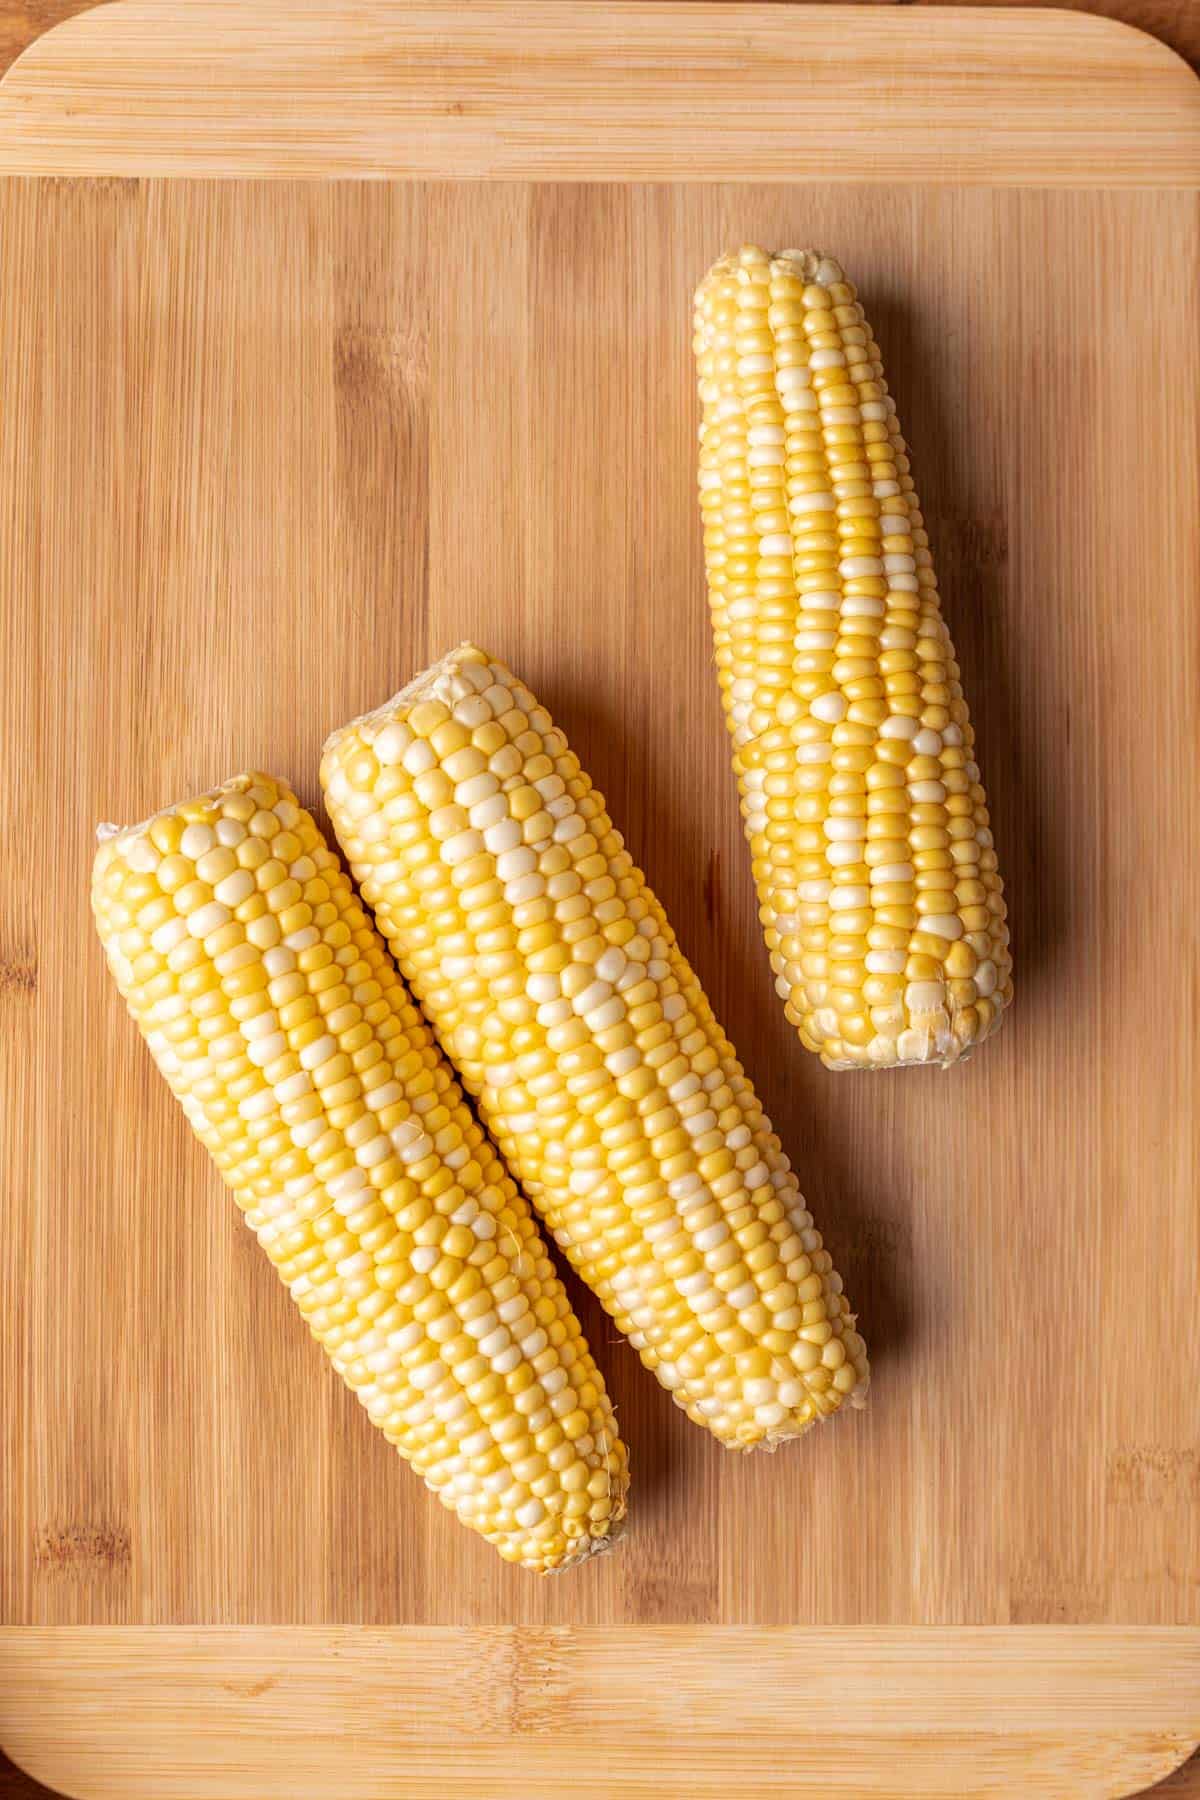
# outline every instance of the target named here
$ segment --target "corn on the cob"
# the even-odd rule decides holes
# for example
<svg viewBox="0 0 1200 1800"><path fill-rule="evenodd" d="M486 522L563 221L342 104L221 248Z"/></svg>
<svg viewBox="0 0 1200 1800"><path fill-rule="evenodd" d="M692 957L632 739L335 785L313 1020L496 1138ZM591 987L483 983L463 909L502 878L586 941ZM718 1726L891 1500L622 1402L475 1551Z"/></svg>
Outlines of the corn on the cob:
<svg viewBox="0 0 1200 1800"><path fill-rule="evenodd" d="M803 1043L833 1069L953 1062L995 1030L1011 998L1011 964L1001 882L954 650L943 622L923 518L876 344L854 292L837 263L808 250L770 256L752 246L717 263L696 292L695 341L702 406L700 492L716 659L766 939L779 993Z"/></svg>
<svg viewBox="0 0 1200 1800"><path fill-rule="evenodd" d="M866 1351L786 1157L663 914L560 730L509 670L469 644L444 659L379 711L331 737L321 774L335 830L379 924L513 1168L550 1224L556 1240L679 1405L725 1443L742 1449L791 1437L867 1388Z"/></svg>
<svg viewBox="0 0 1200 1800"><path fill-rule="evenodd" d="M335 857L289 789L267 775L249 774L101 842L91 892L98 929L119 988L155 1059L312 1331L372 1419L444 1503L510 1560L545 1571L580 1559L609 1541L625 1511L626 1457L602 1381L526 1205L479 1126Z"/></svg>

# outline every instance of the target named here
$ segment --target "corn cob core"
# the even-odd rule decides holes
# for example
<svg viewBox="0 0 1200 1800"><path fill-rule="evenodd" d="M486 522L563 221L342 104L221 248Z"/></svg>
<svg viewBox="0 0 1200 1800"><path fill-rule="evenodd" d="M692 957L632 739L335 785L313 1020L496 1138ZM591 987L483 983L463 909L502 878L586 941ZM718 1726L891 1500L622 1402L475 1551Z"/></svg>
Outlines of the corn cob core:
<svg viewBox="0 0 1200 1800"><path fill-rule="evenodd" d="M92 905L110 967L155 1059L319 1342L373 1420L443 1502L509 1559L539 1571L560 1568L606 1545L625 1511L626 1456L599 1373L527 1207L464 1101L458 1085L333 854L289 790L267 775L249 774L101 842L94 866Z"/></svg>
<svg viewBox="0 0 1200 1800"><path fill-rule="evenodd" d="M728 1445L745 1448L794 1436L867 1386L866 1352L785 1154L664 915L560 729L509 670L469 644L444 659L379 711L331 737L321 770L334 827L370 906L503 1151L576 1268L681 1407Z"/></svg>
<svg viewBox="0 0 1200 1800"><path fill-rule="evenodd" d="M958 665L941 613L926 531L880 357L853 287L835 262L808 250L769 255L751 246L716 263L696 295L695 340L702 410L699 484L716 661L765 934L778 990L804 1045L835 1069L957 1061L995 1029L1012 997L1011 964L1002 888Z"/></svg>

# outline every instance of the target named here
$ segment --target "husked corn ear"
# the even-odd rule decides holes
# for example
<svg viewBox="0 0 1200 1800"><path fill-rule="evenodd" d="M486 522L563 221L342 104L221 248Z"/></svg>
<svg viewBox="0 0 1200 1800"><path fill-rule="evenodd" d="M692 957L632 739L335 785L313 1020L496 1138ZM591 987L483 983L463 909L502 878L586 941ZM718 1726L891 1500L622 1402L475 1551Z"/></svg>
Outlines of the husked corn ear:
<svg viewBox="0 0 1200 1800"><path fill-rule="evenodd" d="M540 1571L566 1566L608 1543L625 1511L627 1462L603 1383L526 1205L480 1127L335 857L289 789L267 775L249 774L102 841L94 866L92 903L110 969L160 1068L312 1331L377 1426L447 1506L511 1560Z"/></svg>
<svg viewBox="0 0 1200 1800"><path fill-rule="evenodd" d="M778 1139L654 897L560 729L509 670L469 644L448 656L380 710L331 737L321 773L334 827L370 906L502 1149L572 1262L680 1406L727 1444L742 1449L791 1437L866 1389L866 1350Z"/></svg>
<svg viewBox="0 0 1200 1800"><path fill-rule="evenodd" d="M955 1062L996 1029L1012 997L1011 962L1002 887L958 664L942 616L924 522L878 350L855 293L838 264L811 251L764 252L751 246L718 262L696 292L695 341L703 415L699 483L716 660L765 934L778 990L804 1044L833 1069Z"/></svg>

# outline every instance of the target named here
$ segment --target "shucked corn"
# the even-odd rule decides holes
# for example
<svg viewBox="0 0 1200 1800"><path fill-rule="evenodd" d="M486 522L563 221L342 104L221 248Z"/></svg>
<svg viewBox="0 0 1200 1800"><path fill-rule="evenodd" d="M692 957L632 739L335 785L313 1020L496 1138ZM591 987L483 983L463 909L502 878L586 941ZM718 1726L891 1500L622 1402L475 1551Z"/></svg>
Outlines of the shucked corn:
<svg viewBox="0 0 1200 1800"><path fill-rule="evenodd" d="M1012 996L1011 965L1001 883L959 670L942 616L923 518L876 344L855 293L838 264L811 251L786 251L772 257L752 246L715 264L696 295L695 340L703 414L699 480L716 661L775 984L804 1044L832 1068L956 1061L996 1029Z"/></svg>
<svg viewBox="0 0 1200 1800"><path fill-rule="evenodd" d="M375 1422L445 1504L513 1561L544 1571L578 1560L608 1542L625 1511L626 1459L604 1386L526 1205L464 1102L457 1084L332 853L286 786L252 773L103 841L95 861L92 896L98 930L117 984L152 1053L312 1331Z"/></svg>
<svg viewBox="0 0 1200 1800"><path fill-rule="evenodd" d="M654 897L560 729L511 671L468 644L442 661L377 712L335 734L326 746L322 778L334 827L368 903L505 1155L577 1269L680 1406L727 1444L742 1449L791 1437L867 1388L866 1350L778 1139Z"/></svg>

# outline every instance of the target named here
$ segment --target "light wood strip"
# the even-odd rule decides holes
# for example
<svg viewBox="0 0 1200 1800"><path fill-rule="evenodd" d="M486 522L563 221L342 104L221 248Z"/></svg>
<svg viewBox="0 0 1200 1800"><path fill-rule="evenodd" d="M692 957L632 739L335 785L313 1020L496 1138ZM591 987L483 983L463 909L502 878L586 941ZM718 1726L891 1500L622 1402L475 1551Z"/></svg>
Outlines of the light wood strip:
<svg viewBox="0 0 1200 1800"><path fill-rule="evenodd" d="M439 1631L33 1631L0 1633L0 1738L11 1756L46 1783L88 1800L155 1795L163 1800L256 1800L265 1789L287 1798L334 1790L346 1800L436 1800L449 1784L464 1800L552 1800L566 1788L586 1800L712 1797L735 1790L747 1800L814 1795L1009 1800L1013 1792L1064 1800L1133 1794L1165 1775L1189 1754L1200 1731L1200 1633L1084 1630L804 1632L661 1630Z"/></svg>
<svg viewBox="0 0 1200 1800"><path fill-rule="evenodd" d="M1156 40L1109 20L1068 12L730 4L709 0L543 0L533 12L512 0L474 0L470 7L371 0L349 7L328 0L121 0L61 23L23 53L0 86L0 170L25 173L311 177L348 176L561 180L773 180L1099 187L1192 187L1200 176L1200 88L1185 64Z"/></svg>

